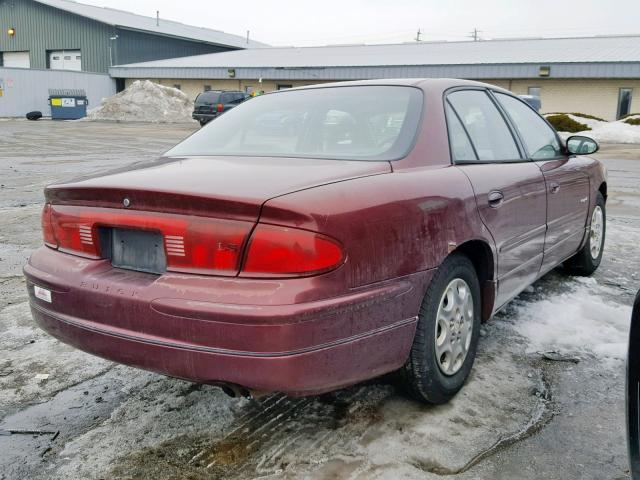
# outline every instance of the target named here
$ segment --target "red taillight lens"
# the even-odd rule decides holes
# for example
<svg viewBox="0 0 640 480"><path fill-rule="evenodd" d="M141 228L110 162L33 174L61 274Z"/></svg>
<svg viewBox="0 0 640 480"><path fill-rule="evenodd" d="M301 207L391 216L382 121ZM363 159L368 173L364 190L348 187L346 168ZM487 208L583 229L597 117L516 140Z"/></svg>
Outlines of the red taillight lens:
<svg viewBox="0 0 640 480"><path fill-rule="evenodd" d="M337 267L344 261L344 253L340 245L335 241L325 236L312 232L291 228L259 224L253 232L249 244L245 262L240 275L248 277L255 276L266 277L305 276L325 272Z"/></svg>
<svg viewBox="0 0 640 480"><path fill-rule="evenodd" d="M54 232L52 223L51 218L51 204L47 203L43 208L41 221L44 243L48 246L53 248L57 248L58 246Z"/></svg>
<svg viewBox="0 0 640 480"><path fill-rule="evenodd" d="M50 218L59 250L89 258L102 258L99 241L99 228L123 228L159 232L163 235L168 270L182 272L232 276L237 274L243 248L253 224L252 222L226 220L182 215L120 210L116 209L69 206L52 206Z"/></svg>
<svg viewBox="0 0 640 480"><path fill-rule="evenodd" d="M218 103L217 106L217 112L221 113L222 111L223 113L224 105L222 103Z"/></svg>

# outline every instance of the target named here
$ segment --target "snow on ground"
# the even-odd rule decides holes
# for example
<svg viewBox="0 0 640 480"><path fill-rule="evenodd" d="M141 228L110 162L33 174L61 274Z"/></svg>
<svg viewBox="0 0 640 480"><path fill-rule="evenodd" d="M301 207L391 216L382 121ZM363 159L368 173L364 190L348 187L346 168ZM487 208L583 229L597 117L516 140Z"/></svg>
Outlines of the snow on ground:
<svg viewBox="0 0 640 480"><path fill-rule="evenodd" d="M519 303L516 307L517 322L513 324L515 331L529 340L527 350L531 352L542 351L556 351L573 354L593 354L604 359L624 359L626 354L629 326L631 315L631 307L603 299L603 294L607 288L599 285L594 278L576 279L570 291L554 295L537 301Z"/></svg>
<svg viewBox="0 0 640 480"><path fill-rule="evenodd" d="M156 84L148 80L135 82L122 92L103 100L100 106L89 111L87 116L87 120L126 121L132 121L162 123L178 123L195 122L191 117L193 110L193 102L180 90Z"/></svg>

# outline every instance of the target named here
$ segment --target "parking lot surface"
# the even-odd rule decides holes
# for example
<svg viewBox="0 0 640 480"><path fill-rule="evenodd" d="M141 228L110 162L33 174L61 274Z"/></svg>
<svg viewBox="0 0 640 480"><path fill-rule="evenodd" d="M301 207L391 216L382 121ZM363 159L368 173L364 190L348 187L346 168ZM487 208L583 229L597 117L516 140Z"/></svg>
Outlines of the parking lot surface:
<svg viewBox="0 0 640 480"><path fill-rule="evenodd" d="M567 277L560 270L549 273L483 326L479 352L470 381L450 404L435 407L418 404L399 392L392 376L319 397L289 398L276 394L257 400L229 398L217 387L197 385L118 365L67 347L37 329L31 318L21 269L31 251L41 245L40 216L45 185L154 158L194 130L193 126L80 122L52 122L0 121L0 479L224 478L475 479L629 479L624 430L624 361L631 302L640 284L640 147L605 144L598 155L609 169L608 235L603 264L592 278Z"/></svg>

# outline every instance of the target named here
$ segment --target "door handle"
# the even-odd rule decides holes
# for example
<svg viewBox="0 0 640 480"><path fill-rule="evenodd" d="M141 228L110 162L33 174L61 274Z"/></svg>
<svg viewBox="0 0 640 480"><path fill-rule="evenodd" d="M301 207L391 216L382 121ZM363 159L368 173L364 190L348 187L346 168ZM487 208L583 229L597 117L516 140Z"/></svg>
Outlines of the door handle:
<svg viewBox="0 0 640 480"><path fill-rule="evenodd" d="M549 187L550 193L554 194L558 192L560 189L560 185L556 182L551 182L549 185Z"/></svg>
<svg viewBox="0 0 640 480"><path fill-rule="evenodd" d="M488 193L488 202L491 207L496 208L497 208L503 203L504 199L504 194L500 191L495 190Z"/></svg>

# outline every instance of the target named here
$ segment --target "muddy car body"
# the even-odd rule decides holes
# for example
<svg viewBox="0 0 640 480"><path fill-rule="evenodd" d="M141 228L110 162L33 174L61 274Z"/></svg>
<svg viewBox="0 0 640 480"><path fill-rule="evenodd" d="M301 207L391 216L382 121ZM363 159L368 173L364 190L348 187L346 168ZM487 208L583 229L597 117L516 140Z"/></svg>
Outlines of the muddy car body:
<svg viewBox="0 0 640 480"><path fill-rule="evenodd" d="M453 80L358 81L267 94L237 107L178 146L156 162L109 175L47 187L43 223L46 245L33 253L25 270L33 315L41 327L68 344L115 361L198 382L224 384L236 391L282 391L295 396L325 392L400 369L412 394L435 403L446 401L460 389L472 366L480 324L540 276L564 262L573 271L589 274L600 262L604 237L605 171L594 158L571 154L544 120L511 93L481 83ZM249 118L280 122L275 127L245 135L226 151L210 151L209 142L219 145ZM598 148L589 139L577 138L581 154ZM322 121L313 123L321 107ZM272 115L282 103L282 115Z"/></svg>

